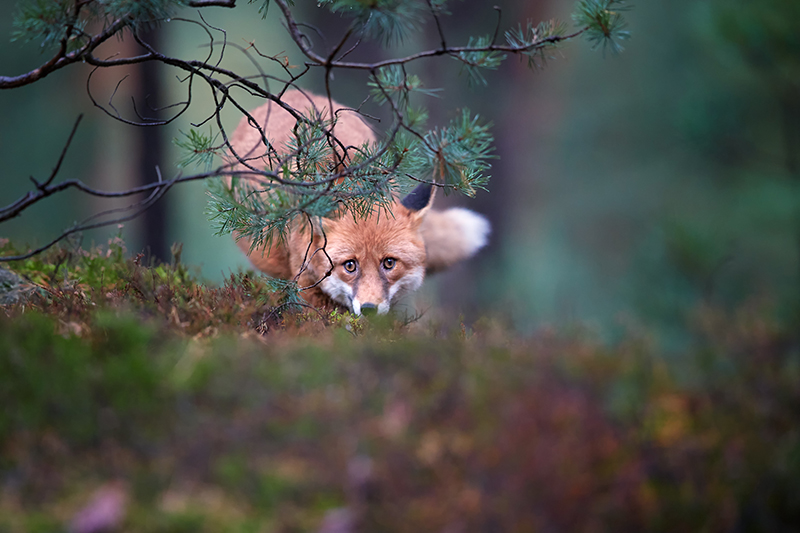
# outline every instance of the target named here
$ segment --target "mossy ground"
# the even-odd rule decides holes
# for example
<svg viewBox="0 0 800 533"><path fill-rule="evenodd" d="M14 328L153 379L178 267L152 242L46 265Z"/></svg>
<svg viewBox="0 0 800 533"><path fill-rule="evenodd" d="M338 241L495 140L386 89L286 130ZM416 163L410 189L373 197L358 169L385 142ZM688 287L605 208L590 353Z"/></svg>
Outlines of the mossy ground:
<svg viewBox="0 0 800 533"><path fill-rule="evenodd" d="M317 531L341 517L352 531L791 531L800 525L800 349L793 324L775 319L767 306L757 304L734 310L701 309L686 313L693 340L683 352L666 354L648 334L632 332L611 346L586 333L518 335L493 316L453 330L431 323L357 319L347 314L286 307L260 276L235 273L218 288L204 284L176 259L172 264L142 264L142 257L128 258L120 241L106 247L89 251L55 249L33 259L6 265L16 276L3 277L0 333L0 532L65 531L76 513L104 491L124 495L126 513L115 527L126 532ZM2 242L0 253L11 253L11 243Z"/></svg>

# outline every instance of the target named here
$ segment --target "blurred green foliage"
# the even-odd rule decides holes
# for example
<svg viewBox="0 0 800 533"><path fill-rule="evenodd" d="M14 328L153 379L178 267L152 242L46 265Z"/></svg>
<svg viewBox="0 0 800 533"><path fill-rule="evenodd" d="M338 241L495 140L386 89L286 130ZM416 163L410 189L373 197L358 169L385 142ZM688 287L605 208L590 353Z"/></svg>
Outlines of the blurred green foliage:
<svg viewBox="0 0 800 533"><path fill-rule="evenodd" d="M704 304L732 309L759 298L773 302L787 318L797 313L800 300L800 202L797 179L800 157L800 72L797 67L800 20L795 2L690 1L643 3L626 15L637 45L599 66L584 49L567 70L555 61L540 82L540 103L521 90L516 93L514 112L527 118L511 124L512 140L503 140L503 119L481 110L501 125L494 130L501 158L494 168L498 174L531 176L526 184L517 179L502 206L514 206L507 218L506 253L477 278L491 287L484 294L488 302L501 293L516 311L521 329L533 324L591 320L608 332L629 321L643 323L679 347L692 338L685 325L687 311ZM539 118L545 124L522 142L515 142L518 129ZM509 167L504 142L523 155Z"/></svg>
<svg viewBox="0 0 800 533"><path fill-rule="evenodd" d="M666 355L648 332L630 331L613 345L604 345L586 330L518 336L496 317L451 330L435 322L369 321L335 313L286 314L263 321L278 302L258 279L236 275L221 288L203 285L177 264L139 265L119 254L119 241L109 248L76 254L63 250L12 266L27 286L24 299L2 307L0 315L0 465L0 532L59 531L99 485L120 483L129 499L121 532L317 531L325 519L346 508L361 531L503 530L789 531L800 519L800 432L795 419L800 406L800 351L793 325L779 320L768 305L754 303L729 311L710 306L698 307L686 325L693 333L693 343L678 355ZM88 264L108 274L87 279Z"/></svg>

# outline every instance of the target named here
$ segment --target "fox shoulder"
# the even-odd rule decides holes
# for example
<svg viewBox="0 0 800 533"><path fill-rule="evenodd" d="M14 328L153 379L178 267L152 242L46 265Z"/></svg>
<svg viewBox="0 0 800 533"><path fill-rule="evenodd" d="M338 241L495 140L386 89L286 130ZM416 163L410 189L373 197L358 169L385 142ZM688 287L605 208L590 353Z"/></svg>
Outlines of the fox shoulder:
<svg viewBox="0 0 800 533"><path fill-rule="evenodd" d="M265 138L280 156L286 155L297 121L293 115L277 103L270 101L251 111L249 117L242 118L230 138L231 152L230 159L233 170L246 172L247 168L243 162L256 169L270 169L270 160L266 156L268 149ZM333 100L332 104L335 121L333 133L338 142L333 143L333 148L338 154L343 146L351 157L354 149L375 141L375 135L372 129L355 110L344 108ZM289 243L273 239L270 246L251 251L252 240L235 234L238 247L247 255L254 267L272 276L290 280L295 274L291 268ZM280 99L283 103L303 115L310 117L315 114L326 120L332 119L331 104L329 98L294 89L285 92ZM226 178L226 183L231 184L231 178ZM303 243L304 250L308 243Z"/></svg>
<svg viewBox="0 0 800 533"><path fill-rule="evenodd" d="M425 243L427 255L426 262L426 269L429 273L443 270L458 262L471 257L487 244L490 231L490 224L485 217L467 209L461 208L451 208L443 211L430 210L424 218L421 224L420 231Z"/></svg>

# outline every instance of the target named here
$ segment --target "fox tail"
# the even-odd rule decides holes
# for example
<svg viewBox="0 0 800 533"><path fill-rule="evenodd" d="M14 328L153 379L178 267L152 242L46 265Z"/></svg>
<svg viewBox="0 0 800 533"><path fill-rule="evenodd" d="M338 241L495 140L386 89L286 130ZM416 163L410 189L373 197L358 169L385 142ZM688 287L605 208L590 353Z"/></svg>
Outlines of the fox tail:
<svg viewBox="0 0 800 533"><path fill-rule="evenodd" d="M427 213L421 225L421 233L425 241L427 255L426 264L426 269L428 273L441 271L460 261L470 257L487 244L490 231L490 224L486 218L472 211L462 208L451 208L443 211L432 210Z"/></svg>

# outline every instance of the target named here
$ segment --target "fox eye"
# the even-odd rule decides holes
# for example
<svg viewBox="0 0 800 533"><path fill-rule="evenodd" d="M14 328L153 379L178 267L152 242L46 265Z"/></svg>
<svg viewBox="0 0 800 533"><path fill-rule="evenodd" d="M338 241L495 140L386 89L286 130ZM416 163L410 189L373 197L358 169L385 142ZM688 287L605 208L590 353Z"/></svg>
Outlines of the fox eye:
<svg viewBox="0 0 800 533"><path fill-rule="evenodd" d="M356 261L354 260L348 260L343 263L344 270L345 269L348 273L352 273L356 271L357 265Z"/></svg>
<svg viewBox="0 0 800 533"><path fill-rule="evenodd" d="M383 266L386 270L390 270L394 267L396 263L396 259L395 259L391 257L388 257L383 260L382 264Z"/></svg>

